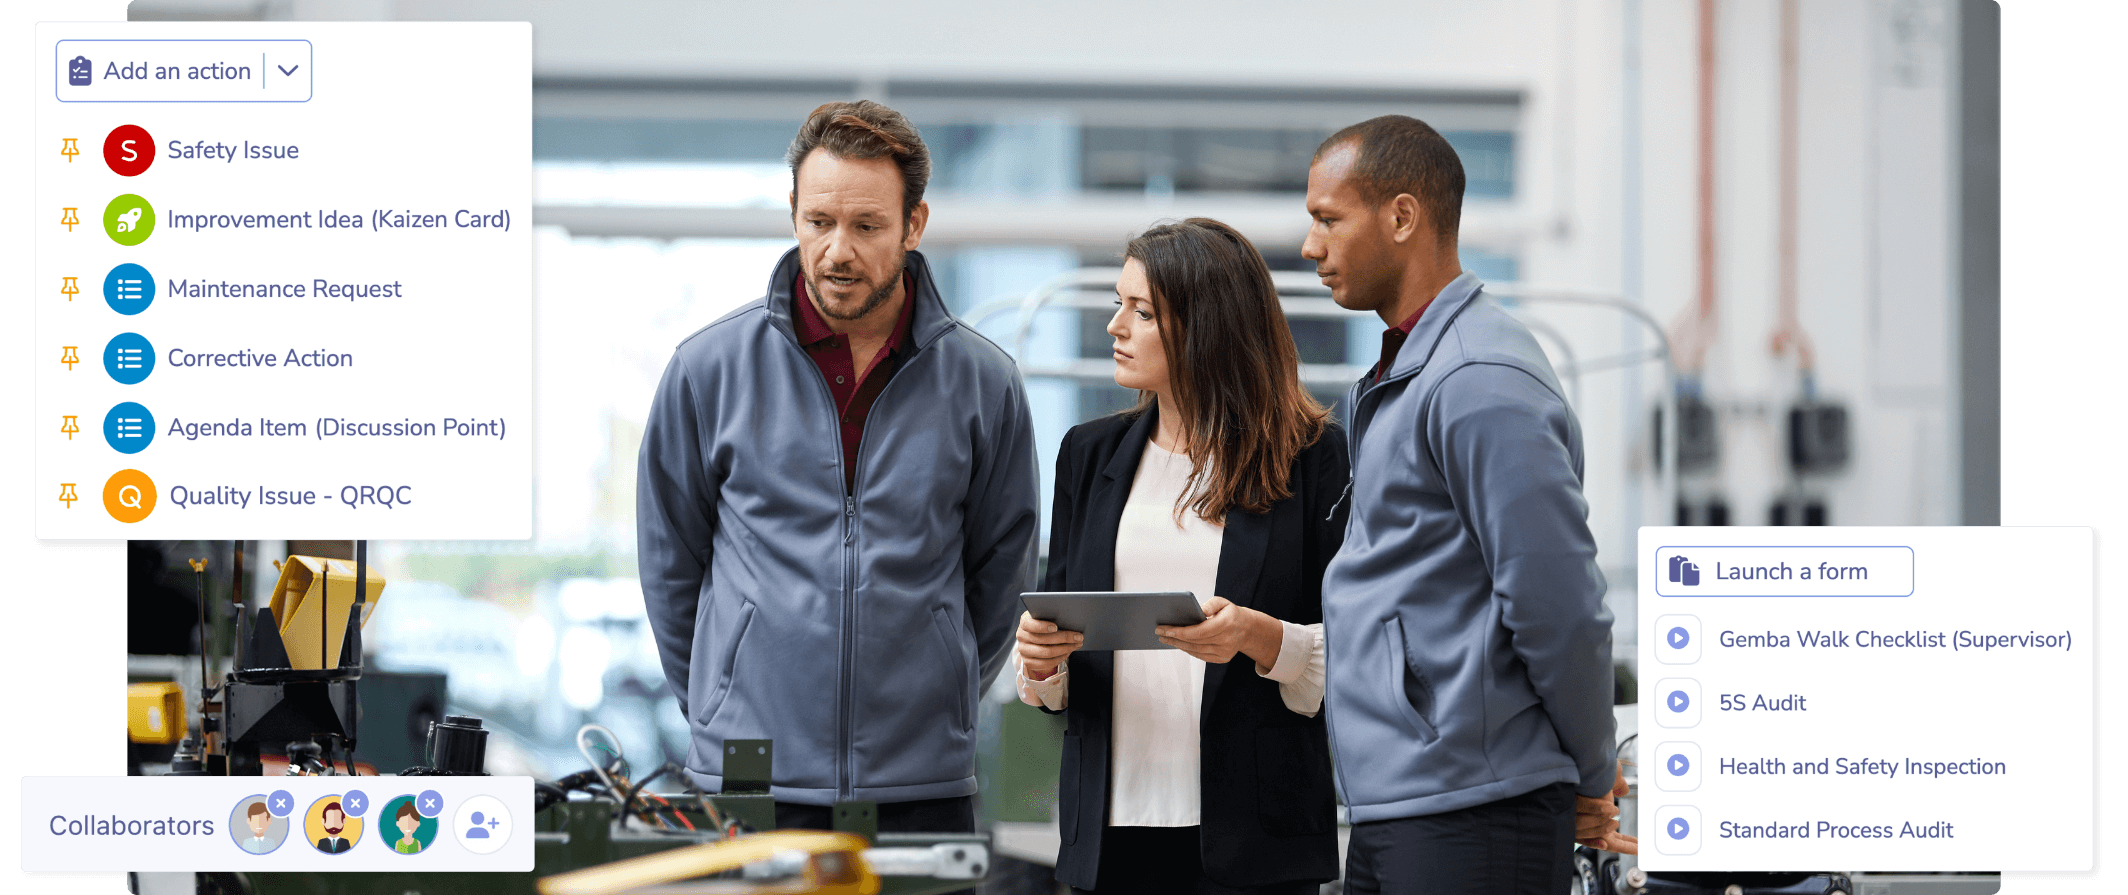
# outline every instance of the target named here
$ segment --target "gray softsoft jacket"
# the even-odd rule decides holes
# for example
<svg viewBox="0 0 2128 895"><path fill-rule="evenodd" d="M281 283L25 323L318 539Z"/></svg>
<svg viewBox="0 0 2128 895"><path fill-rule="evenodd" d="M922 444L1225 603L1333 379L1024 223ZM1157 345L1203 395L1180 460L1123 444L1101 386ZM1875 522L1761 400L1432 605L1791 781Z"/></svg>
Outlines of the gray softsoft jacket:
<svg viewBox="0 0 2128 895"><path fill-rule="evenodd" d="M1614 783L1611 626L1582 491L1583 450L1578 425L1535 339L1464 273L1425 310L1381 382L1362 381L1348 397L1353 478L1349 523L1341 552L1328 566L1323 586L1327 671L1326 717L1338 761L1339 781L1354 823L1436 814L1512 797L1558 782L1572 782L1581 796L1601 796Z"/></svg>
<svg viewBox="0 0 2128 895"><path fill-rule="evenodd" d="M913 290L912 349L873 405L856 457L843 458L836 405L821 371L798 345L791 314L798 259L795 249L777 264L766 295L698 331L679 345L653 399L640 452L637 503L640 575L647 610L668 681L692 725L688 767L705 789L722 790L722 742L764 737L774 740L772 793L778 800L824 805L840 800L900 801L970 795L976 791L974 736L977 695L1005 662L1021 593L1031 581L1038 524L1038 478L1028 405L1017 366L1005 352L948 313L922 256L906 255ZM856 464L854 493L845 496L843 463Z"/></svg>

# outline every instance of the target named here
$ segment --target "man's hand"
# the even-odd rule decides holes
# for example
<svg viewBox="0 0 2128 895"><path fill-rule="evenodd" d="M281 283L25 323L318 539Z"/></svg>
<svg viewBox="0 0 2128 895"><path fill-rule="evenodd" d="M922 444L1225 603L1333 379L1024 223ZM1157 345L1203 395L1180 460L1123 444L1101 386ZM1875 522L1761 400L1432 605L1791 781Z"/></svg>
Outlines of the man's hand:
<svg viewBox="0 0 2128 895"><path fill-rule="evenodd" d="M1025 677L1030 681L1047 680L1084 641L1082 633L1060 630L1054 623L1033 618L1030 613L1023 612L1016 634L1016 651Z"/></svg>
<svg viewBox="0 0 2128 895"><path fill-rule="evenodd" d="M1223 664L1232 660L1237 653L1248 655L1259 664L1268 667L1275 664L1283 640L1284 628L1278 620L1262 612L1234 605L1223 597L1214 596L1202 605L1207 621L1191 626L1157 626L1155 631L1161 641L1209 664Z"/></svg>
<svg viewBox="0 0 2128 895"><path fill-rule="evenodd" d="M1580 844L1615 853L1638 855L1637 838L1620 830L1617 822L1618 811L1615 798L1629 793L1630 789L1623 775L1623 760L1620 759L1617 779L1610 793L1601 798L1576 797L1576 819L1575 838Z"/></svg>

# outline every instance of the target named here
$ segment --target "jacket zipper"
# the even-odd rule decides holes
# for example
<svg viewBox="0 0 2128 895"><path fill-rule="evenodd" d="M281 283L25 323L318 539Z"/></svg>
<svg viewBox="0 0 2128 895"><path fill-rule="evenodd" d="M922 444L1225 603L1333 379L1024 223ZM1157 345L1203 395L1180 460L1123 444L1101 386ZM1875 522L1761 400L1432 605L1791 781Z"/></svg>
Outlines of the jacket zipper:
<svg viewBox="0 0 2128 895"><path fill-rule="evenodd" d="M1324 521L1329 521L1333 519L1337 510L1351 494L1353 485L1352 474L1348 468L1348 481L1338 499L1334 502L1329 514L1324 517ZM1349 444L1348 446L1348 457L1349 455Z"/></svg>
<svg viewBox="0 0 2128 895"><path fill-rule="evenodd" d="M1353 409L1351 426L1347 427L1348 449L1348 472L1347 495L1353 488L1359 463L1358 444L1361 436L1363 404L1386 380L1373 383L1371 387L1364 381L1355 384L1350 400ZM1334 663L1325 663L1325 688L1326 696L1324 717L1334 743L1336 739L1335 731L1337 714L1330 709L1326 694L1335 690L1332 680ZM1343 762L1334 762L1333 766L1341 794L1346 799L1347 819L1352 806L1352 791L1347 781ZM1415 376L1418 371L1414 370L1399 379ZM1333 504L1332 518L1336 512Z"/></svg>
<svg viewBox="0 0 2128 895"><path fill-rule="evenodd" d="M837 699L839 712L838 717L836 772L838 798L848 789L847 744L849 740L849 684L851 673L849 658L851 638L850 626L854 559L851 545L854 537L854 485L845 493L843 523L845 536L840 631ZM839 458L838 473L853 460L843 452L839 429L840 409L826 380L825 374L797 342L795 336L786 334L791 346L805 366L812 372L830 411L830 421Z"/></svg>
<svg viewBox="0 0 2128 895"><path fill-rule="evenodd" d="M861 459L870 428L871 414L862 430L856 458L843 454L839 432L840 410L826 381L825 375L790 337L801 358L812 371L831 410L830 421L836 428L836 444L843 467L855 468L844 501L844 574L841 598L838 687L838 726L836 768L838 801L853 798L851 782L854 702L851 697L854 655L854 602L856 507L856 497L863 480ZM875 407L896 385L891 379L874 400ZM929 343L914 346L904 365L915 358ZM897 380L904 370L898 369L894 375Z"/></svg>
<svg viewBox="0 0 2128 895"><path fill-rule="evenodd" d="M1360 425L1361 401L1367 390L1364 380L1354 385L1348 402L1352 409L1351 425L1346 428L1348 444L1348 480L1344 493L1339 500L1340 504L1349 495L1356 480L1358 432ZM1325 662L1325 698L1323 715L1334 745L1337 739L1335 732L1337 713L1332 709L1326 694L1333 692L1334 663ZM1332 762L1339 794L1344 798L1348 822L1352 803L1351 790L1347 781L1343 762ZM1334 517L1337 506L1335 503L1327 520Z"/></svg>
<svg viewBox="0 0 2128 895"><path fill-rule="evenodd" d="M852 714L851 697L854 608L854 590L855 476L849 476L851 483L843 501L844 515L843 583L841 588L838 657L838 685L837 689L838 723L836 761L836 787L839 800L846 800L849 791ZM839 461L838 472L852 465L855 460L843 452L839 428L841 413L825 375L790 334L785 334L806 367L814 373L822 395L831 411L829 421L834 432ZM862 435L859 452L861 457Z"/></svg>

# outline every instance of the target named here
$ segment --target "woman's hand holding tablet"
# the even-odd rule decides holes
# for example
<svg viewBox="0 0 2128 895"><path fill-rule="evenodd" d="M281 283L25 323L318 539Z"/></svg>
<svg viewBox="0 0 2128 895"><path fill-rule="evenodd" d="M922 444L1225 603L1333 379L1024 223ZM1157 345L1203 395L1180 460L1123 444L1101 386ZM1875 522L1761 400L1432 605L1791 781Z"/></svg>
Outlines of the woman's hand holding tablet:
<svg viewBox="0 0 2128 895"><path fill-rule="evenodd" d="M1084 641L1084 635L1078 632L1060 630L1054 622L1034 618L1031 613L1023 612L1016 634L1016 649L1023 675L1030 681L1045 680L1054 675L1057 670Z"/></svg>
<svg viewBox="0 0 2128 895"><path fill-rule="evenodd" d="M1161 625L1154 629L1161 643L1180 649L1194 657L1211 664L1225 664L1239 654L1247 655L1263 668L1275 665L1284 637L1283 625L1278 620L1262 612L1235 605L1222 597L1214 596L1202 605L1207 620L1192 626Z"/></svg>

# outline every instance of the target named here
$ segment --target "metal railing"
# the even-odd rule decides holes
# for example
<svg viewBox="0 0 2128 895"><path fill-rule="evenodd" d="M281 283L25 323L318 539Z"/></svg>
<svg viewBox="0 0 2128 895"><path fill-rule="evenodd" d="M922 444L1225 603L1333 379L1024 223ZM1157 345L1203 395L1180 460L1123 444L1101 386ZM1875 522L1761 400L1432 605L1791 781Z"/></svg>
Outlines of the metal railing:
<svg viewBox="0 0 2128 895"><path fill-rule="evenodd" d="M1483 289L1513 312L1524 306L1546 305L1608 309L1639 323L1653 338L1655 347L1581 360L1564 334L1547 322L1521 313L1516 317L1554 348L1555 372L1567 387L1569 403L1579 405L1582 376L1659 361L1663 371L1658 451L1659 487L1667 514L1677 501L1677 374L1667 334L1659 321L1638 304L1612 294L1493 282ZM1121 267L1084 267L1053 276L1023 296L1003 298L974 307L964 318L972 327L1007 311L1017 312L1010 347L1025 377L1096 383L1111 381L1115 367L1109 360L1092 358L1040 363L1026 363L1028 344L1037 315L1045 309L1108 310L1114 301L1112 291ZM1355 314L1333 302L1329 291L1312 273L1274 270L1273 277L1287 319L1329 319L1349 322ZM1368 373L1370 365L1301 363L1299 373L1304 386L1346 386ZM1638 422L1630 419L1625 431L1631 433Z"/></svg>

